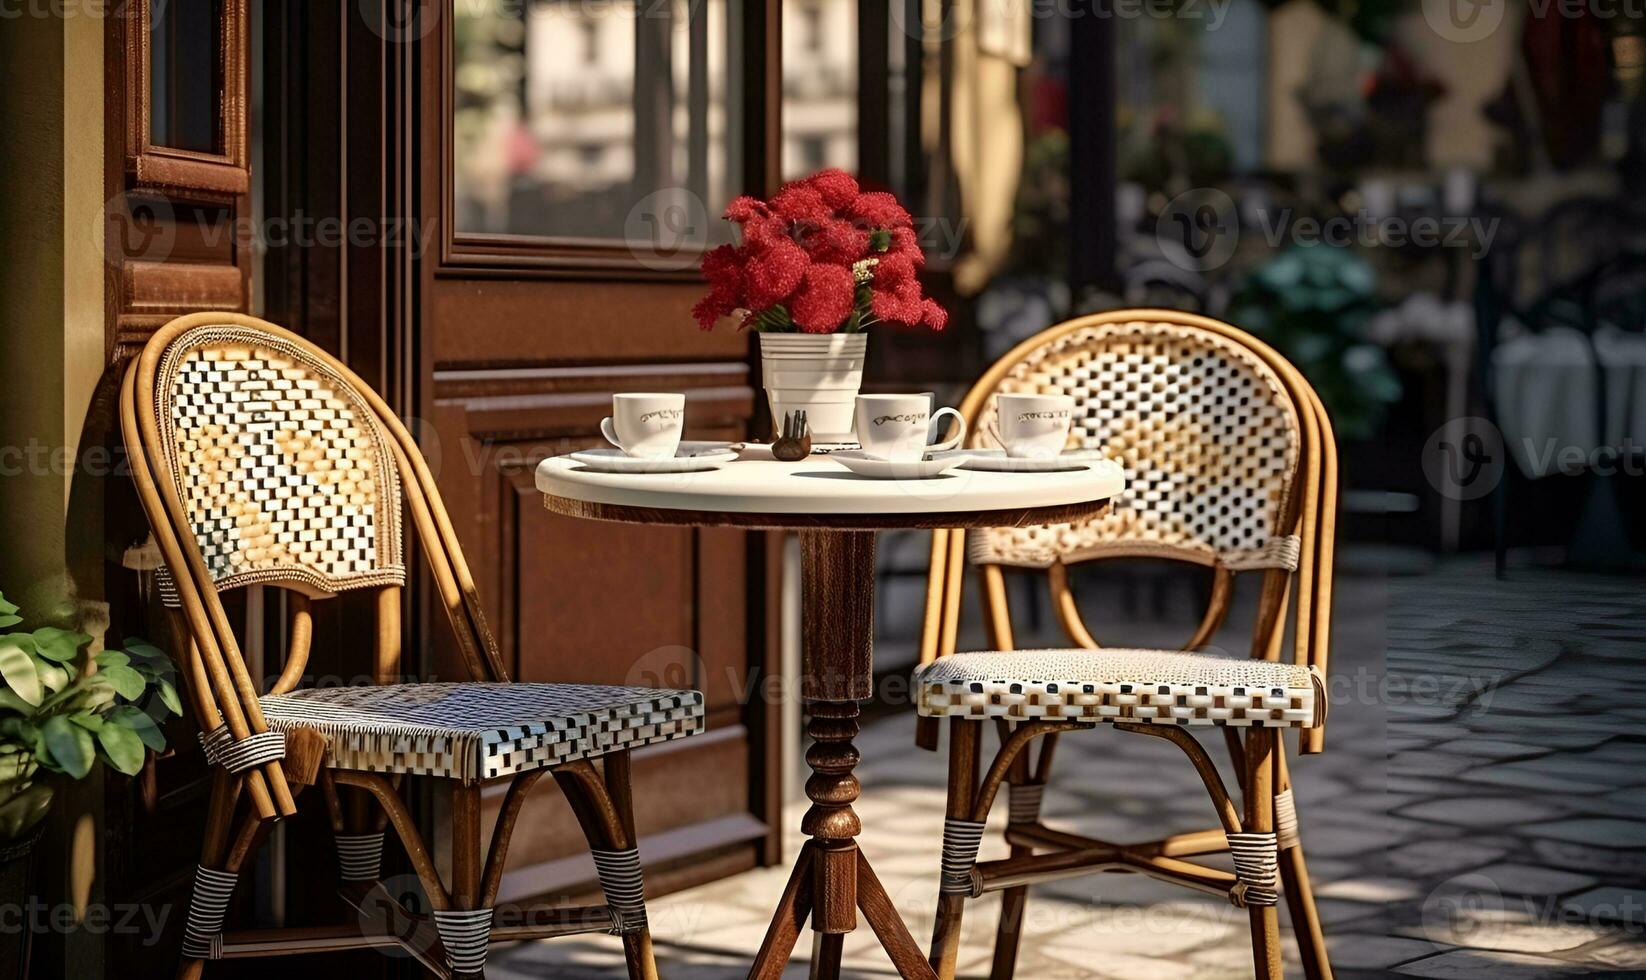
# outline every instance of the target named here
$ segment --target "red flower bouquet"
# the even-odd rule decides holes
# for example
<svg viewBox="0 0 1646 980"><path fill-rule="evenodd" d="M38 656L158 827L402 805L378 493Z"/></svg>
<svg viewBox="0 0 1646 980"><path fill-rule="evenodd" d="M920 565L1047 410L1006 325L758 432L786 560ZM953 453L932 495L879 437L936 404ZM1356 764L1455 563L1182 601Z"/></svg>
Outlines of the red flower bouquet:
<svg viewBox="0 0 1646 980"><path fill-rule="evenodd" d="M830 169L785 185L768 203L744 196L732 200L723 217L741 226L742 245L721 245L705 255L701 266L711 290L693 309L694 318L705 331L721 318L741 311L741 325L765 332L853 333L881 321L943 329L948 315L936 302L923 296L916 274L924 259L909 215L890 193L861 191L855 178L840 170Z"/></svg>

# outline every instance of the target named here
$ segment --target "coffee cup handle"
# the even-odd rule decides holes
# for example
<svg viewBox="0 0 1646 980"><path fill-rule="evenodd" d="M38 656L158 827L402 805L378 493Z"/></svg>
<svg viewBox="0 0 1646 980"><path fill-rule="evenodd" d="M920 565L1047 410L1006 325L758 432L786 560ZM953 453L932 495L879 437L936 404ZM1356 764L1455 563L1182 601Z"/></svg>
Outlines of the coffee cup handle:
<svg viewBox="0 0 1646 980"><path fill-rule="evenodd" d="M931 415L931 424L934 429L938 425L938 420L946 414L952 416L959 425L959 432L951 439L925 447L926 451L934 453L952 450L958 447L966 435L966 421L956 409L949 407L945 407L938 410Z"/></svg>
<svg viewBox="0 0 1646 980"><path fill-rule="evenodd" d="M615 447L626 452L622 444L617 437L613 427L613 419L610 417L604 417L600 424L600 430L605 439Z"/></svg>

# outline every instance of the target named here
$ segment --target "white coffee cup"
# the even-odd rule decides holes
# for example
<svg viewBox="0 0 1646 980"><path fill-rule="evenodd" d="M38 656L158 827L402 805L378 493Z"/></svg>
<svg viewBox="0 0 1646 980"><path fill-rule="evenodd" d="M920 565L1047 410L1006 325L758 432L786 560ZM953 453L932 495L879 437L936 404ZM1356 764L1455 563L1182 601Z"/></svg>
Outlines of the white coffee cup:
<svg viewBox="0 0 1646 980"><path fill-rule="evenodd" d="M1061 454L1066 448L1075 410L1074 398L1065 395L1001 393L998 397L998 426L1000 439L1007 455L1014 458L1046 458Z"/></svg>
<svg viewBox="0 0 1646 980"><path fill-rule="evenodd" d="M855 407L855 433L864 452L875 457L898 462L917 461L923 458L925 453L952 449L959 445L965 433L965 421L955 409L945 407L932 412L930 395L926 394L871 394L857 396ZM960 431L955 437L940 443L928 445L928 436L937 420L946 415L953 416L960 423Z"/></svg>
<svg viewBox="0 0 1646 980"><path fill-rule="evenodd" d="M676 455L684 426L685 395L671 393L622 393L613 395L613 414L601 420L601 431L606 439L629 456L654 459L671 458Z"/></svg>

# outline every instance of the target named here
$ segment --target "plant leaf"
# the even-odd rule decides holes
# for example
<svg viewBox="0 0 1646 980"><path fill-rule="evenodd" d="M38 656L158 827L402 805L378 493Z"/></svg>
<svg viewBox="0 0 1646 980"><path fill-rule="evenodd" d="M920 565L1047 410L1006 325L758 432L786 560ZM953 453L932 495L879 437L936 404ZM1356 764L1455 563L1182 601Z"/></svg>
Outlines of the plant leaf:
<svg viewBox="0 0 1646 980"><path fill-rule="evenodd" d="M28 703L18 696L16 692L7 687L0 687L0 710L12 710L24 715L32 715L35 706Z"/></svg>
<svg viewBox="0 0 1646 980"><path fill-rule="evenodd" d="M97 731L96 737L108 762L118 771L126 775L134 775L142 768L145 757L145 745L136 734L129 729L118 725L105 725Z"/></svg>
<svg viewBox="0 0 1646 980"><path fill-rule="evenodd" d="M96 654L95 661L99 667L125 666L131 663L131 658L125 653L118 650L106 649Z"/></svg>
<svg viewBox="0 0 1646 980"><path fill-rule="evenodd" d="M83 778L90 770L95 757L95 749L90 733L61 716L55 716L47 720L43 728L44 744L57 767L75 779Z"/></svg>
<svg viewBox="0 0 1646 980"><path fill-rule="evenodd" d="M0 635L0 675L11 690L21 699L31 705L38 706L43 698L42 686L32 655L33 640L17 634Z"/></svg>
<svg viewBox="0 0 1646 980"><path fill-rule="evenodd" d="M183 710L179 694L175 686L168 678L160 677L155 682L159 695L163 703L173 715L183 715Z"/></svg>
<svg viewBox="0 0 1646 980"><path fill-rule="evenodd" d="M6 600L3 593L0 593L0 614L10 615L15 614L20 610L18 606Z"/></svg>
<svg viewBox="0 0 1646 980"><path fill-rule="evenodd" d="M22 617L8 613L0 613L0 628L12 626L22 622Z"/></svg>
<svg viewBox="0 0 1646 980"><path fill-rule="evenodd" d="M27 833L45 817L53 800L53 790L52 786L36 783L9 799L0 808L0 838L14 839Z"/></svg>
<svg viewBox="0 0 1646 980"><path fill-rule="evenodd" d="M37 652L43 657L61 663L71 662L77 657L80 648L91 641L91 637L87 634L59 629L54 627L44 627L32 632Z"/></svg>
<svg viewBox="0 0 1646 980"><path fill-rule="evenodd" d="M45 688L53 693L63 690L73 680L67 669L35 654L33 659L41 682Z"/></svg>
<svg viewBox="0 0 1646 980"><path fill-rule="evenodd" d="M98 732L104 725L104 719L95 713L82 712L68 716L70 721L89 731Z"/></svg>
<svg viewBox="0 0 1646 980"><path fill-rule="evenodd" d="M156 752L164 751L166 744L165 736L155 720L142 710L132 705L120 705L110 712L107 721L112 724L122 725L132 730L146 747Z"/></svg>
<svg viewBox="0 0 1646 980"><path fill-rule="evenodd" d="M101 669L97 674L113 687L116 692L128 700L133 701L140 699L146 688L146 683L141 675L131 667L122 665Z"/></svg>

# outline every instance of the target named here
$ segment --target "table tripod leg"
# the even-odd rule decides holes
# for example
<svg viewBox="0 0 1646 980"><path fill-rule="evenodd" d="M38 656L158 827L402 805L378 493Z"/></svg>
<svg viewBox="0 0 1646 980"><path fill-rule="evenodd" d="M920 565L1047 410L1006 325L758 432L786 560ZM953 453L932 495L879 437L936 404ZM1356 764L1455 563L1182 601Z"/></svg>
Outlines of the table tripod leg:
<svg viewBox="0 0 1646 980"><path fill-rule="evenodd" d="M816 932L814 936L814 945L809 980L838 980L840 974L843 946L844 934Z"/></svg>
<svg viewBox="0 0 1646 980"><path fill-rule="evenodd" d="M813 873L814 845L808 841L802 848L778 905L777 909L748 975L748 980L780 980L787 966L789 958L811 910L814 892Z"/></svg>
<svg viewBox="0 0 1646 980"><path fill-rule="evenodd" d="M936 980L936 975L927 961L926 955L916 942L865 857L859 851L857 877L857 905L901 976L907 980Z"/></svg>

